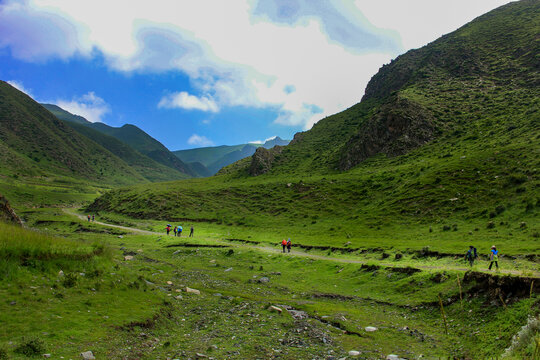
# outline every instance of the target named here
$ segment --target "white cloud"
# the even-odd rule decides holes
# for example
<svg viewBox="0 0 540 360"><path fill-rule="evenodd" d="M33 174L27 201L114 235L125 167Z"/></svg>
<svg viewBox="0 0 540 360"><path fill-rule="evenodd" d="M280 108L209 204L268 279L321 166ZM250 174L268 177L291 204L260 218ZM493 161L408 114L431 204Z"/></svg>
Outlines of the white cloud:
<svg viewBox="0 0 540 360"><path fill-rule="evenodd" d="M199 110L207 112L219 112L219 107L211 97L207 96L199 97L191 95L186 92L182 91L164 96L160 101L157 108L181 108L189 110Z"/></svg>
<svg viewBox="0 0 540 360"><path fill-rule="evenodd" d="M260 140L256 140L252 141L249 141L248 144L263 144L264 142Z"/></svg>
<svg viewBox="0 0 540 360"><path fill-rule="evenodd" d="M191 145L195 145L203 147L211 146L215 146L214 142L204 136L200 136L196 134L193 134L188 140L188 144Z"/></svg>
<svg viewBox="0 0 540 360"><path fill-rule="evenodd" d="M88 93L80 97L75 98L69 101L60 99L55 101L54 103L63 109L73 114L81 116L91 122L102 122L102 117L106 114L110 112L110 107L103 99L98 96L96 96L94 92L88 92Z"/></svg>
<svg viewBox="0 0 540 360"><path fill-rule="evenodd" d="M32 91L29 89L25 88L22 82L15 80L8 80L6 82L18 90L24 93L33 98Z"/></svg>
<svg viewBox="0 0 540 360"><path fill-rule="evenodd" d="M70 0L4 0L0 5L0 47L10 47L14 56L29 61L40 61L52 57L64 59L75 56L91 57L100 52L110 68L122 72L151 72L180 71L189 77L193 89L163 89L172 93L161 100L161 107L181 107L213 112L231 106L266 107L276 109L280 115L274 122L286 126L301 126L306 130L320 119L349 107L359 101L370 78L384 64L406 49L421 46L509 0L458 0L451 2L440 0L355 0L318 1L298 0L231 0L225 1L205 0L189 1L161 0L74 1Z"/></svg>
<svg viewBox="0 0 540 360"><path fill-rule="evenodd" d="M277 136L274 136L270 137L266 139L265 138L265 142L273 140L277 138Z"/></svg>

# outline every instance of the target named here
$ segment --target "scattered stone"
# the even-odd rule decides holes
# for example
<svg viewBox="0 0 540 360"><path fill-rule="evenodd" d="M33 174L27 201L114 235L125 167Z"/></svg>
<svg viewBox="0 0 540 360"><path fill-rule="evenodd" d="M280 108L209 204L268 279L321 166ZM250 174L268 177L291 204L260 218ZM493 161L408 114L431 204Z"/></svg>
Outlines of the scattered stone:
<svg viewBox="0 0 540 360"><path fill-rule="evenodd" d="M269 283L270 281L271 280L267 277L262 277L258 279L258 282L261 283Z"/></svg>
<svg viewBox="0 0 540 360"><path fill-rule="evenodd" d="M218 297L222 297L223 295L220 293L215 293L214 296Z"/></svg>
<svg viewBox="0 0 540 360"><path fill-rule="evenodd" d="M351 356L358 356L362 353L361 352L353 350L352 350L348 352L348 355Z"/></svg>
<svg viewBox="0 0 540 360"><path fill-rule="evenodd" d="M92 351L81 352L80 354L83 360L95 360L95 356L93 355Z"/></svg>
<svg viewBox="0 0 540 360"><path fill-rule="evenodd" d="M173 255L176 255L180 253L181 251L182 250L178 250L174 252L173 251Z"/></svg>
<svg viewBox="0 0 540 360"><path fill-rule="evenodd" d="M142 253L144 251L142 249L138 249L137 251L138 253Z"/></svg>
<svg viewBox="0 0 540 360"><path fill-rule="evenodd" d="M181 291L181 289L176 289L175 292L180 293Z"/></svg>
<svg viewBox="0 0 540 360"><path fill-rule="evenodd" d="M175 297L175 299L180 300L184 299L183 298L183 296L181 295L179 295Z"/></svg>
<svg viewBox="0 0 540 360"><path fill-rule="evenodd" d="M273 272L269 274L272 275L278 275L278 276L282 275L281 272Z"/></svg>
<svg viewBox="0 0 540 360"><path fill-rule="evenodd" d="M125 257L124 255L124 261L128 261L133 260L134 257L130 255L126 255Z"/></svg>
<svg viewBox="0 0 540 360"><path fill-rule="evenodd" d="M215 263L216 261L217 260L213 259L208 262L212 263Z"/></svg>
<svg viewBox="0 0 540 360"><path fill-rule="evenodd" d="M196 353L196 356L200 358L208 358L208 356L200 353Z"/></svg>
<svg viewBox="0 0 540 360"><path fill-rule="evenodd" d="M227 272L231 271L234 269L231 267L225 270L223 271Z"/></svg>
<svg viewBox="0 0 540 360"><path fill-rule="evenodd" d="M386 360L399 360L399 359L398 355L393 354L389 354L386 358Z"/></svg>
<svg viewBox="0 0 540 360"><path fill-rule="evenodd" d="M296 320L300 320L308 318L308 314L306 312L298 310L291 309L286 311Z"/></svg>
<svg viewBox="0 0 540 360"><path fill-rule="evenodd" d="M16 301L12 301L11 300L10 305L16 305L17 304Z"/></svg>
<svg viewBox="0 0 540 360"><path fill-rule="evenodd" d="M275 312L282 313L282 309L276 306L272 305L269 308L269 310Z"/></svg>
<svg viewBox="0 0 540 360"><path fill-rule="evenodd" d="M365 331L368 332L373 332L378 330L378 328L371 326L367 326L366 328L365 326Z"/></svg>
<svg viewBox="0 0 540 360"><path fill-rule="evenodd" d="M185 290L185 292L194 294L199 295L200 295L200 291L196 289L191 289L193 288L186 287Z"/></svg>
<svg viewBox="0 0 540 360"><path fill-rule="evenodd" d="M79 273L80 276L84 277L85 275L85 273Z"/></svg>
<svg viewBox="0 0 540 360"><path fill-rule="evenodd" d="M50 358L51 356L51 354L47 353L48 354L43 354L43 357L46 358Z"/></svg>
<svg viewBox="0 0 540 360"><path fill-rule="evenodd" d="M61 269L58 274L58 276L62 277L63 275L64 277L64 273Z"/></svg>
<svg viewBox="0 0 540 360"><path fill-rule="evenodd" d="M169 285L172 285L174 283L171 281L167 281L168 286Z"/></svg>
<svg viewBox="0 0 540 360"><path fill-rule="evenodd" d="M148 285L156 285L154 283L149 281L145 279L144 282Z"/></svg>
<svg viewBox="0 0 540 360"><path fill-rule="evenodd" d="M119 235L118 238L122 239L124 237L121 235Z"/></svg>

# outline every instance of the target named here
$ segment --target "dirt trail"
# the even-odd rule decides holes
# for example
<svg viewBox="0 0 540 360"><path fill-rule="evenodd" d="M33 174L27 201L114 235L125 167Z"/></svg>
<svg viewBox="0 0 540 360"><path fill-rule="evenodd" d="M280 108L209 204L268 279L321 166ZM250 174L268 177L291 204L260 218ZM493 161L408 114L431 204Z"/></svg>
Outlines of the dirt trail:
<svg viewBox="0 0 540 360"><path fill-rule="evenodd" d="M295 251L290 253L285 254L285 256L295 256L309 258L318 260L322 260L345 263L364 264L374 264L373 260L368 261L362 260L339 258L308 253L299 251ZM466 272L471 269L466 267L452 266L445 266L411 265L402 265L393 263L381 262L377 262L376 265L386 267L411 267L423 270L450 270ZM211 240L221 243L225 243L232 247L244 249L252 249L269 253L278 254L282 253L281 246L277 247L245 244L235 244L214 239ZM155 232L134 228L94 221L93 223L105 226L117 228L136 233L150 235L165 235L161 232ZM479 269L474 270L480 272L504 274L509 274L517 276L523 276L522 271L505 269L491 271ZM70 215L75 216L83 221L87 221L87 217L79 214L70 208L64 208L63 211ZM526 277L540 278L540 272L530 271L526 271L530 274Z"/></svg>

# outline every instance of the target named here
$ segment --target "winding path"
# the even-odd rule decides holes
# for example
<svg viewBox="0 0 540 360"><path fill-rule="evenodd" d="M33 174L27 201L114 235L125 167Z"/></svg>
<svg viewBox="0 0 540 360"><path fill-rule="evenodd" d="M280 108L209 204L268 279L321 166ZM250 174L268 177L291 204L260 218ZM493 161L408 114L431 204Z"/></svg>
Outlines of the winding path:
<svg viewBox="0 0 540 360"><path fill-rule="evenodd" d="M366 264L373 264L373 260L368 261L355 259L339 258L308 253L299 251L295 251L285 256L295 256L343 263ZM281 254L281 247L277 248L268 246L244 244L236 244L216 239L211 239L222 244L226 244L232 247L245 249L248 248L264 252L277 254ZM93 221L94 224L121 229L135 233L149 235L164 235L160 232L156 232L129 227L106 223L98 221ZM424 270L455 270L464 272L470 270L470 268L454 266L445 266L411 265L406 266ZM502 269L497 271L493 271L476 269L475 271L489 273L508 274L516 276L524 276L523 271L517 270ZM70 215L79 218L82 222L87 222L87 217L77 213L71 208L63 208L64 212ZM404 267L400 265L394 263L376 262L376 265L387 267ZM540 271L525 271L531 274L526 276L540 279Z"/></svg>

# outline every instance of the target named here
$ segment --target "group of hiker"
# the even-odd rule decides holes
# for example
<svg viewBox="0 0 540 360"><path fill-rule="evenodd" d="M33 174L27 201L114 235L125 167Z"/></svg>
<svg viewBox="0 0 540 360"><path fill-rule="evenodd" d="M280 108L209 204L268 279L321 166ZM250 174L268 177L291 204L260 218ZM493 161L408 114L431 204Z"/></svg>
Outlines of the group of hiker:
<svg viewBox="0 0 540 360"><path fill-rule="evenodd" d="M478 258L477 251L475 247L471 245L465 256L465 259L470 263L468 264L472 267L474 264L475 259ZM497 250L495 245L494 244L491 248L490 255L490 264L488 268L488 271L492 269L493 264L495 264L497 270L498 268L498 250Z"/></svg>
<svg viewBox="0 0 540 360"><path fill-rule="evenodd" d="M167 235L169 235L172 228L174 235L175 236L181 237L183 229L184 228L180 225L176 226L173 228L172 227L170 224L167 224L167 225L165 228ZM189 237L193 237L194 233L194 226L192 225L191 224Z"/></svg>
<svg viewBox="0 0 540 360"><path fill-rule="evenodd" d="M283 253L287 252L286 251L290 253L291 247L292 247L292 243L290 238L288 238L288 240L283 239L281 243L283 249Z"/></svg>
<svg viewBox="0 0 540 360"><path fill-rule="evenodd" d="M87 218L88 222L92 221L92 223L95 219L95 215L87 215Z"/></svg>

